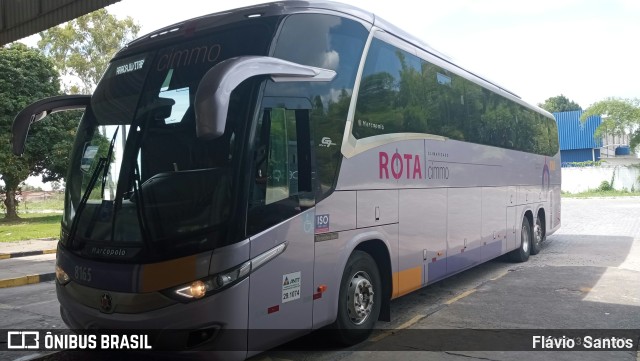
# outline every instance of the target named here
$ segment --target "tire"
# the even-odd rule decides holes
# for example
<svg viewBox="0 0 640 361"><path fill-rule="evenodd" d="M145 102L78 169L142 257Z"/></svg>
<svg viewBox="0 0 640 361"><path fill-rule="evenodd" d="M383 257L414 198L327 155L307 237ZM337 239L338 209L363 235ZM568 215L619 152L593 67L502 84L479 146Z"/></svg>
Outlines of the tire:
<svg viewBox="0 0 640 361"><path fill-rule="evenodd" d="M532 233L532 240L530 254L535 255L539 253L541 249L541 243L545 240L544 231L544 227L542 222L539 216L537 216L534 222Z"/></svg>
<svg viewBox="0 0 640 361"><path fill-rule="evenodd" d="M333 338L339 343L346 346L357 344L367 339L371 333L380 313L381 308L382 284L378 268L374 260L368 253L356 250L351 255L346 265L340 284L337 319L331 326Z"/></svg>
<svg viewBox="0 0 640 361"><path fill-rule="evenodd" d="M526 262L529 257L531 249L532 239L531 225L526 217L524 217L522 222L521 233L521 244L519 248L514 250L515 251L510 252L510 257L512 261L517 262Z"/></svg>

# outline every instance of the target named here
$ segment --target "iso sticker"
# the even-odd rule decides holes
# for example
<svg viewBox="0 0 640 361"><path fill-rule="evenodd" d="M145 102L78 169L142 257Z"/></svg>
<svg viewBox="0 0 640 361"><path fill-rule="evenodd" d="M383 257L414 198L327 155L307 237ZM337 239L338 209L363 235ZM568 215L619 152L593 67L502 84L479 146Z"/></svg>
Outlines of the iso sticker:
<svg viewBox="0 0 640 361"><path fill-rule="evenodd" d="M315 233L320 233L329 232L330 230L330 215L326 214L322 214L324 215L316 215Z"/></svg>
<svg viewBox="0 0 640 361"><path fill-rule="evenodd" d="M292 273L283 275L282 284L282 304L290 301L296 300L300 298L301 281L301 272L296 272Z"/></svg>

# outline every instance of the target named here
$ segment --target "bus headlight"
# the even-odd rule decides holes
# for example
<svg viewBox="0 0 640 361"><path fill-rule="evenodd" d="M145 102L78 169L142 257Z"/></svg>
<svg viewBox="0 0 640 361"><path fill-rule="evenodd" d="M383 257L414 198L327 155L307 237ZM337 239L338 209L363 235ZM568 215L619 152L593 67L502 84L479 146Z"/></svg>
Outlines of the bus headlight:
<svg viewBox="0 0 640 361"><path fill-rule="evenodd" d="M56 279L60 285L65 285L70 282L70 278L68 274L60 267L57 264L55 268Z"/></svg>
<svg viewBox="0 0 640 361"><path fill-rule="evenodd" d="M197 280L189 284L180 286L169 292L169 296L176 295L183 301L193 299L198 299L202 298L208 294L214 293L220 290L240 281L250 274L251 266L251 262L247 261L239 266L227 271L199 280Z"/></svg>
<svg viewBox="0 0 640 361"><path fill-rule="evenodd" d="M252 272L258 269L282 253L283 253L287 246L287 242L283 242L277 246L236 267L202 279L196 280L188 284L184 284L161 292L171 298L183 302L193 301L218 292L239 282L246 277Z"/></svg>

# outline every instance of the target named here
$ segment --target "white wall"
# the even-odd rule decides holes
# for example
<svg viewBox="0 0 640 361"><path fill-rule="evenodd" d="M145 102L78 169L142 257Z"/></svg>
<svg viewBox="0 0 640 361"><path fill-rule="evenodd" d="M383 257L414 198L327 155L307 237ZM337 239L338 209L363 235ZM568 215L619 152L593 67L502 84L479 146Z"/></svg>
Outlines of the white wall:
<svg viewBox="0 0 640 361"><path fill-rule="evenodd" d="M613 167L582 167L562 168L562 191L573 193L577 193L598 188L603 181L611 182L612 176L614 176L613 187L618 190L626 189L631 190L632 186L636 191L640 191L640 184L637 179L640 175L640 168L636 167L618 166Z"/></svg>

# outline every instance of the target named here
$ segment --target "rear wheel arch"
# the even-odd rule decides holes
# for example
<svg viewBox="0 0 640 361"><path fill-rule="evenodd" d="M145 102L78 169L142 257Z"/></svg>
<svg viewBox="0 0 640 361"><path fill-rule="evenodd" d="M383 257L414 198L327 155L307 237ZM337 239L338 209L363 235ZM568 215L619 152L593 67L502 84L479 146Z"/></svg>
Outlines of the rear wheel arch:
<svg viewBox="0 0 640 361"><path fill-rule="evenodd" d="M532 226L534 221L533 211L531 209L527 209L524 214L523 217L523 219L527 219L529 223L530 226Z"/></svg>

